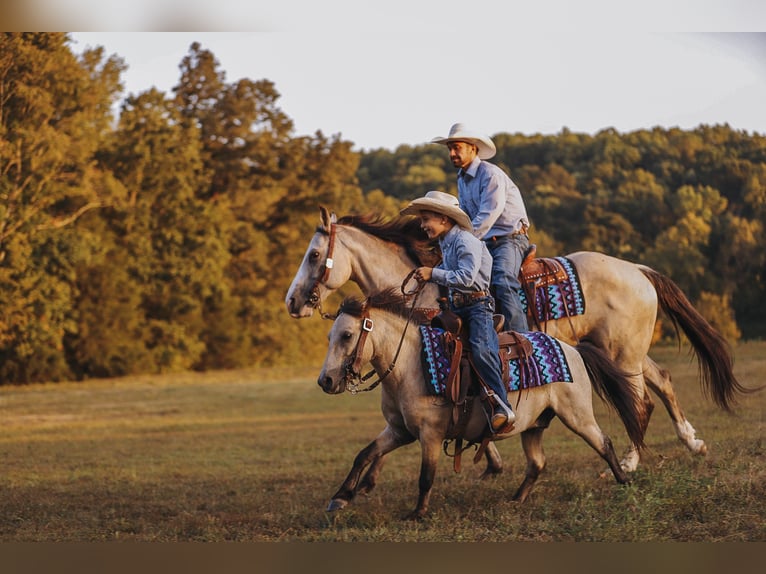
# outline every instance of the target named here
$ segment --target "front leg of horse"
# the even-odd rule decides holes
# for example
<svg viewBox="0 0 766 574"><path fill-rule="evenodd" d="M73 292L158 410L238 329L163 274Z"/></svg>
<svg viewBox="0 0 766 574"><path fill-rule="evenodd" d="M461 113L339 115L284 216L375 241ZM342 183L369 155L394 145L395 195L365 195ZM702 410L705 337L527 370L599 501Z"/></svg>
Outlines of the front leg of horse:
<svg viewBox="0 0 766 574"><path fill-rule="evenodd" d="M442 437L433 436L428 438L421 435L420 439L421 443L421 467L419 481L419 495L416 508L406 518L409 520L420 520L424 518L427 513L434 480L439 456Z"/></svg>
<svg viewBox="0 0 766 574"><path fill-rule="evenodd" d="M523 431L521 434L521 440L524 453L527 461L525 477L522 483L518 488L513 496L513 500L520 503L526 500L538 478L544 469L546 464L546 459L542 444L543 435L545 428L538 427Z"/></svg>
<svg viewBox="0 0 766 574"><path fill-rule="evenodd" d="M359 491L360 481L363 472L368 465L373 464L368 475L375 470L375 477L380 470L384 454L412 441L397 439L396 434L387 426L378 437L358 453L354 461L352 468L340 488L333 496L327 508L328 512L340 510L349 504ZM372 477L373 482L374 486L374 477Z"/></svg>
<svg viewBox="0 0 766 574"><path fill-rule="evenodd" d="M501 457L494 442L489 442L485 451L485 457L487 461L487 466L486 468L480 477L480 481L497 476L503 472L503 465Z"/></svg>
<svg viewBox="0 0 766 574"><path fill-rule="evenodd" d="M379 475L385 462L386 456L381 454L372 461L368 470L363 477L356 490L356 494L367 494L373 490L377 484ZM415 440L415 437L410 436L402 439L401 445L409 444Z"/></svg>

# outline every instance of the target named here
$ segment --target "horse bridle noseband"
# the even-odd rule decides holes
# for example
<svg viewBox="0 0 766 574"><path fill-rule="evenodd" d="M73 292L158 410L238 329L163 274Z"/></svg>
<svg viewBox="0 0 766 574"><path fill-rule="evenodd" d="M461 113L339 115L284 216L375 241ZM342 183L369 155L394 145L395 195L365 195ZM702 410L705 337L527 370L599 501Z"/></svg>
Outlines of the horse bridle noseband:
<svg viewBox="0 0 766 574"><path fill-rule="evenodd" d="M323 312L321 304L321 296L319 290L320 285L326 283L329 278L330 271L333 267L334 263L333 255L336 232L336 226L334 222L330 222L328 235L329 237L328 250L324 265L324 270L308 291L307 301L310 307L318 309L323 319L334 319L334 316Z"/></svg>

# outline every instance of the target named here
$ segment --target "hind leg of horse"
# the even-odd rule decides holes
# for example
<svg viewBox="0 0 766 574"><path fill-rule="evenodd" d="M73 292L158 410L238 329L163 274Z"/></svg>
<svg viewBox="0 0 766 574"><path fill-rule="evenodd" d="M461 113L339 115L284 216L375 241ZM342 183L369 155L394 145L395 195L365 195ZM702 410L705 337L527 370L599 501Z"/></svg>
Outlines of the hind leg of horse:
<svg viewBox="0 0 766 574"><path fill-rule="evenodd" d="M531 491L540 474L545 468L546 460L542 444L542 439L545 428L533 428L521 432L521 439L522 445L527 461L525 477L512 499L518 502L524 502Z"/></svg>
<svg viewBox="0 0 766 574"><path fill-rule="evenodd" d="M707 447L704 441L696 437L696 431L686 418L678 403L672 386L670 373L655 363L652 359L647 356L644 361L644 376L647 384L663 403L673 422L678 439L693 453L703 455L707 454Z"/></svg>
<svg viewBox="0 0 766 574"><path fill-rule="evenodd" d="M346 506L356 496L362 474L369 465L377 463L377 472L379 472L384 455L399 447L414 441L414 437L399 435L388 426L370 444L359 452L355 458L352 468L340 488L333 496L327 508L329 512L340 510ZM374 477L372 477L373 482L374 486Z"/></svg>
<svg viewBox="0 0 766 574"><path fill-rule="evenodd" d="M596 421L593 413L592 406L580 405L573 401L568 412L556 412L560 419L569 429L582 438L607 462L617 482L624 484L630 482L629 476L619 461L610 438L603 432Z"/></svg>
<svg viewBox="0 0 766 574"><path fill-rule="evenodd" d="M638 466L640 458L640 453L636 445L631 443L619 463L621 468L626 472L632 472L636 470ZM650 395L647 391L645 385L641 385L642 396L642 400L644 415L641 420L642 422L642 436L645 436L649 421L654 409L654 403Z"/></svg>

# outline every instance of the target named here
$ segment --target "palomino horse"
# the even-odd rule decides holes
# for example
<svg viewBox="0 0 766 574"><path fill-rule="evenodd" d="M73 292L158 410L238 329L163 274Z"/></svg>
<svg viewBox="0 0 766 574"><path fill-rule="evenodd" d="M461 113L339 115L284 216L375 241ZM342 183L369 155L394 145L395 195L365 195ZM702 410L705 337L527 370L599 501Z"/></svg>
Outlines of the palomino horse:
<svg viewBox="0 0 766 574"><path fill-rule="evenodd" d="M669 372L659 367L648 355L659 307L686 334L699 361L702 388L721 408L730 409L738 393L747 392L733 375L731 354L725 341L694 308L678 287L667 277L647 267L594 252L577 252L566 256L575 266L586 302L584 314L547 322L544 331L573 345L585 337L604 350L625 371L632 374L630 381L643 397L646 425L654 407L647 386L660 397L672 419L678 438L694 453L706 454L707 448L681 410L673 389ZM429 254L427 239L416 218L399 218L389 222L382 222L370 217L344 217L339 221L321 206L321 223L309 244L302 262L286 295L286 307L293 318L308 317L327 295L353 280L365 295L396 285ZM635 470L639 461L639 453L633 444L620 463L627 472ZM437 288L430 283L420 300L435 303ZM497 459L491 462L489 472L499 472L501 462Z"/></svg>
<svg viewBox="0 0 766 574"><path fill-rule="evenodd" d="M417 327L408 330L408 311L402 297L396 297L393 289L363 300L348 298L342 303L329 335L329 349L317 382L325 392L333 395L356 389L362 382L357 366L370 362L378 375L382 390L382 411L388 426L356 456L351 471L329 504L328 511L340 510L365 488L360 482L364 470L390 452L417 439L421 446L421 462L418 503L410 518L422 518L427 510L442 443L449 433L452 405L442 397L429 392L421 358L424 345ZM642 446L641 400L622 372L599 348L583 341L575 347L558 341L568 368L568 374L557 374L554 378L561 381L508 392L508 401L515 406L516 420L510 432L492 437L497 440L520 434L527 463L525 477L514 496L514 500L525 501L545 464L542 442L543 433L554 416L558 416L565 426L584 439L607 463L619 484L629 482L628 475L621 467L610 440L593 418L592 389L620 414L634 444ZM462 434L470 442L481 442L487 430L487 421L478 400L473 400ZM533 333L550 345L557 344L549 335Z"/></svg>

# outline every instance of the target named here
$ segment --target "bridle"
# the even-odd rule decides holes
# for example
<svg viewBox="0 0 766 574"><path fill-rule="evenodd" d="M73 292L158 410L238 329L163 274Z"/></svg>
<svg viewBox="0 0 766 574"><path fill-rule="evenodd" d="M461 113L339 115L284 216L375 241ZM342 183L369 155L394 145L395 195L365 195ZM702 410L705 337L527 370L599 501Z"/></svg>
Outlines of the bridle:
<svg viewBox="0 0 766 574"><path fill-rule="evenodd" d="M405 288L417 269L413 269L405 278L401 286L402 294L406 297L414 296L406 322L395 354L390 364L383 374L379 376L377 380L362 388L366 381L376 373L374 369L361 376L360 369L363 361L362 354L367 337L374 327L374 323L369 314L369 298L363 303L361 316L362 326L354 352L344 361L343 366L344 375L342 380L346 389L353 395L362 392L370 391L377 387L394 369L404 342L406 333L415 312L417 299L425 285L425 281L418 281L416 287L410 291L406 291Z"/></svg>
<svg viewBox="0 0 766 574"><path fill-rule="evenodd" d="M336 232L336 226L334 222L330 222L328 234L329 238L327 254L323 268L323 271L308 291L307 303L312 308L318 309L322 318L327 319L334 319L334 316L323 312L321 302L321 296L319 290L320 285L326 283L329 278L330 272L334 264L333 256Z"/></svg>

